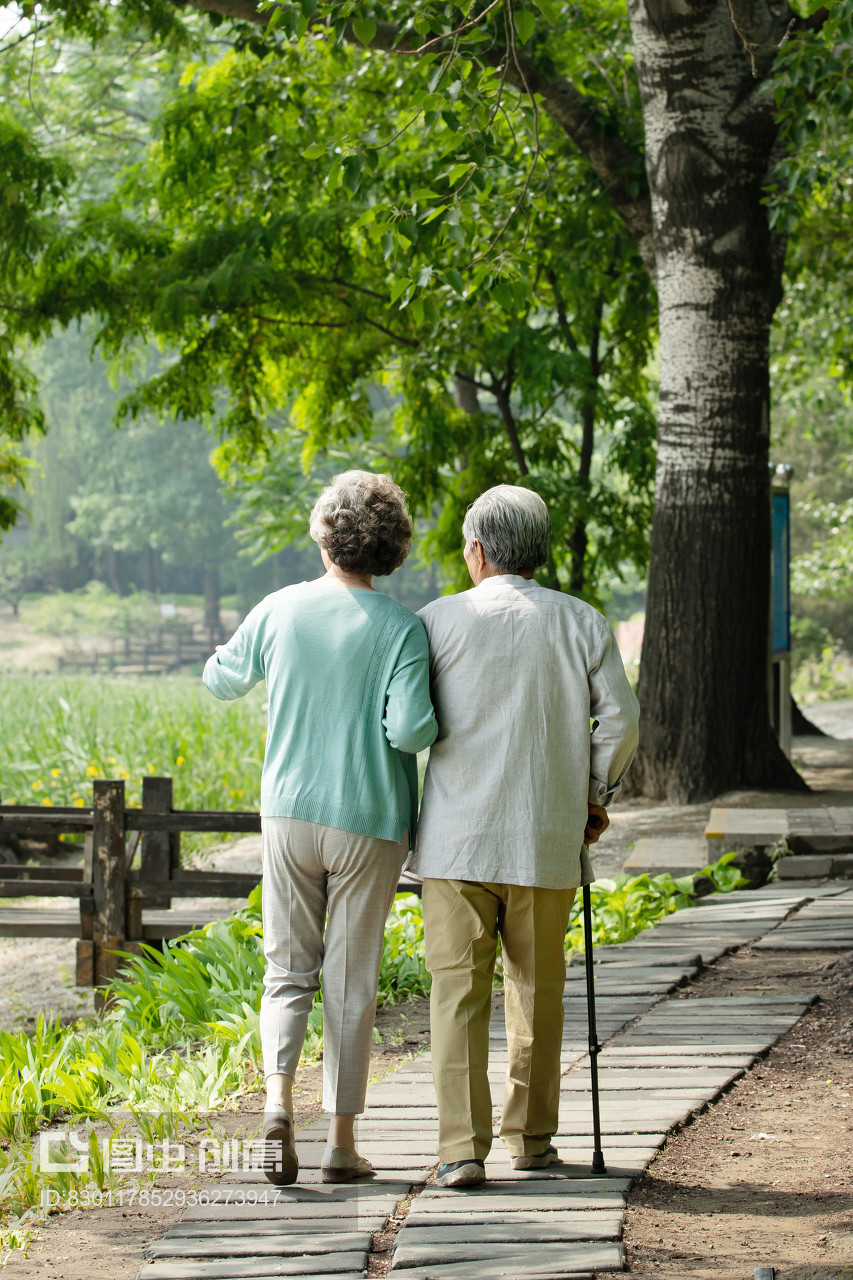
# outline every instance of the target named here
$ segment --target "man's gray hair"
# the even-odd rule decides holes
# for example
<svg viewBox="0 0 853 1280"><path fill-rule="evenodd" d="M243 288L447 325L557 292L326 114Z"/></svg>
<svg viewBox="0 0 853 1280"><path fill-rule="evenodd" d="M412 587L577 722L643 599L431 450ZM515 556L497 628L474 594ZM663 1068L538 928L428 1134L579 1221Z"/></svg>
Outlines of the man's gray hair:
<svg viewBox="0 0 853 1280"><path fill-rule="evenodd" d="M551 534L551 521L547 506L540 496L531 490L520 486L498 485L484 492L468 509L463 524L463 535L469 546L476 540L480 542L487 562L502 573L517 574L533 572L547 561Z"/></svg>

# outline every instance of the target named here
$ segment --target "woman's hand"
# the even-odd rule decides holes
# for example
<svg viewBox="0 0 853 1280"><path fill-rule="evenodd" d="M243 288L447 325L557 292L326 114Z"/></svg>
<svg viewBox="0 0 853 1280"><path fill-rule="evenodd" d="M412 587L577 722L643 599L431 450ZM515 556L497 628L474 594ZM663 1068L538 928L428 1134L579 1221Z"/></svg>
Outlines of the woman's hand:
<svg viewBox="0 0 853 1280"><path fill-rule="evenodd" d="M604 807L593 803L588 803L588 819L585 829L585 842L589 845L596 843L610 823L607 811Z"/></svg>

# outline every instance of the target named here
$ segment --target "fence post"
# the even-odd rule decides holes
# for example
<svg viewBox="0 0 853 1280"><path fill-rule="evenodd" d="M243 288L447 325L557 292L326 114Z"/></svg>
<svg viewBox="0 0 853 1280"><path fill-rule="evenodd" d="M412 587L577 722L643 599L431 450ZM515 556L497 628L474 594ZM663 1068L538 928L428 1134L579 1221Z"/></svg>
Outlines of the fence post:
<svg viewBox="0 0 853 1280"><path fill-rule="evenodd" d="M125 785L123 780L97 778L94 782L93 837L94 914L93 926L94 976L97 988L107 984L117 975L118 959L112 952L123 947L126 913L126 858L124 825ZM96 991L96 1008L103 1009L106 1003L103 991Z"/></svg>
<svg viewBox="0 0 853 1280"><path fill-rule="evenodd" d="M170 908L172 899L168 893L168 883L172 870L172 832L146 831L141 834L141 855L140 878L146 885L152 881L164 881L164 888L146 892L145 906ZM173 786L171 777L144 777L142 785L142 808L144 812L161 813L171 813Z"/></svg>

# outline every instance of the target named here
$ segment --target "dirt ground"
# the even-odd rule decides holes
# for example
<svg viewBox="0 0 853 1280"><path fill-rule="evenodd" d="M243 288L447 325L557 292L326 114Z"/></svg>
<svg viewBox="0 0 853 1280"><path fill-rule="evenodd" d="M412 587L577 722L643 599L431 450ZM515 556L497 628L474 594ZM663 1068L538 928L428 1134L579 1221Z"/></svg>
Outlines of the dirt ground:
<svg viewBox="0 0 853 1280"><path fill-rule="evenodd" d="M0 1267L5 1275L24 1280L133 1280L144 1260L144 1245L158 1238L183 1215L183 1206L163 1203L156 1207L127 1204L128 1192L137 1184L127 1181L124 1206L76 1209L53 1215L33 1232L34 1238L28 1250L0 1254ZM391 1009L378 1011L376 1026L382 1040L371 1060L371 1081L381 1078L406 1058L418 1053L428 1042L428 1001L421 999ZM217 1115L217 1136L251 1137L259 1132L263 1109L263 1093L236 1100L234 1108ZM322 1066L317 1065L300 1070L294 1091L295 1117L298 1130L321 1116ZM159 1177L156 1188L163 1202L200 1184L197 1177ZM210 1186L211 1178L205 1177L204 1186Z"/></svg>
<svg viewBox="0 0 853 1280"><path fill-rule="evenodd" d="M631 1275L669 1280L751 1280L755 1267L773 1266L778 1280L848 1280L853 1274L853 966L849 952L757 953L746 949L713 965L689 990L700 996L792 990L816 992L821 998L785 1037L728 1092L671 1140L629 1197L625 1239Z"/></svg>

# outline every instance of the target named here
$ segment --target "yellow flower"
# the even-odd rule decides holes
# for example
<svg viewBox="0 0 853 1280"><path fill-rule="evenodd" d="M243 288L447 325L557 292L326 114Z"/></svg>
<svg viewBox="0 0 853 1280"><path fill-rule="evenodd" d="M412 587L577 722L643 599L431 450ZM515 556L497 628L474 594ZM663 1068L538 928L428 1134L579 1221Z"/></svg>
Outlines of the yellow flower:
<svg viewBox="0 0 853 1280"><path fill-rule="evenodd" d="M61 771L58 767L51 770L51 777L55 778L59 778L61 775Z"/></svg>
<svg viewBox="0 0 853 1280"><path fill-rule="evenodd" d="M99 771L97 765L89 765L86 769L86 777L92 778L97 776Z"/></svg>
<svg viewBox="0 0 853 1280"><path fill-rule="evenodd" d="M126 769L119 770L119 777L125 779L130 775Z"/></svg>
<svg viewBox="0 0 853 1280"><path fill-rule="evenodd" d="M147 769L150 773L154 773L155 771L155 767L154 765L149 763L146 767Z"/></svg>
<svg viewBox="0 0 853 1280"><path fill-rule="evenodd" d="M49 797L45 796L42 800L42 805L48 807L53 805L53 801Z"/></svg>
<svg viewBox="0 0 853 1280"><path fill-rule="evenodd" d="M186 759L183 755L179 755L176 759L175 764L179 767L186 763Z"/></svg>
<svg viewBox="0 0 853 1280"><path fill-rule="evenodd" d="M73 800L73 805L76 807L85 807L85 801L81 796L76 796Z"/></svg>
<svg viewBox="0 0 853 1280"><path fill-rule="evenodd" d="M115 765L117 762L115 758L114 757L110 757L107 762L111 765Z"/></svg>
<svg viewBox="0 0 853 1280"><path fill-rule="evenodd" d="M32 783L32 790L38 790L42 788L43 784L42 780L40 779Z"/></svg>

